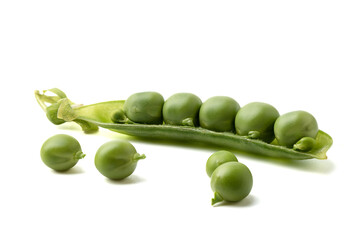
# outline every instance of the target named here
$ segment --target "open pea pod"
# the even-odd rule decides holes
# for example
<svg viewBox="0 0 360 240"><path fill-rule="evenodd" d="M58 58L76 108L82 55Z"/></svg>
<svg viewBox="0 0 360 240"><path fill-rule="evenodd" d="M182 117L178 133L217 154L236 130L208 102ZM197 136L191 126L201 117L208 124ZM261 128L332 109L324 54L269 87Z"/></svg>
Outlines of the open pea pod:
<svg viewBox="0 0 360 240"><path fill-rule="evenodd" d="M114 123L111 119L113 113L122 109L124 104L125 100L111 101L104 102L88 105L75 105L66 97L58 95L59 100L55 103L59 105L57 117L66 121L72 121L79 124L85 132L94 132L100 127L124 134L149 139L174 140L179 141L198 142L221 147L228 149L232 149L255 154L260 155L278 158L294 159L298 160L315 158L318 159L327 159L326 152L331 146L333 141L331 137L323 131L319 130L314 147L309 152L302 152L278 145L274 142L269 144L260 140L251 139L247 137L228 132L217 132L198 127L184 126L139 124L135 123ZM53 98L48 102L49 97L44 97L45 91L42 95L39 91L35 91L36 98L42 108L46 111L46 103L54 104Z"/></svg>

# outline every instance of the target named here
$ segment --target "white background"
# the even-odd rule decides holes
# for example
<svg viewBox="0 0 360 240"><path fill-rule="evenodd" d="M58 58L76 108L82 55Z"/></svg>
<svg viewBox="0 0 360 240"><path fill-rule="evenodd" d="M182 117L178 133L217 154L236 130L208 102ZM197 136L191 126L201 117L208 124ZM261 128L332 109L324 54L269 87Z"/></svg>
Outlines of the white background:
<svg viewBox="0 0 360 240"><path fill-rule="evenodd" d="M359 239L360 198L359 193L360 176L359 141L359 88L356 84L360 78L360 1L306 1L75 1L4 1L0 2L0 44L1 120L0 215L1 224L0 239L144 239L329 239ZM264 101L276 106L280 113L302 109L310 112L317 118L320 128L333 136L334 143L328 154L328 160L310 160L300 161L270 160L236 152L239 161L247 165L253 173L254 185L251 194L240 203L211 206L212 190L204 168L207 158L218 149L166 143L161 144L142 141L101 129L97 134L85 135L77 126L70 124L55 126L49 122L35 100L33 92L55 87L62 89L73 102L87 104L116 99L126 99L130 94L141 91L158 91L166 98L177 92L193 92L204 101L211 96L222 95L234 97L242 106L252 101ZM121 182L110 182L98 173L94 165L94 154L101 144L117 138L129 139L140 153L145 153L147 158L141 161L132 176ZM70 134L78 139L87 155L76 167L67 173L56 173L42 163L39 153L42 144L48 137L60 133Z"/></svg>

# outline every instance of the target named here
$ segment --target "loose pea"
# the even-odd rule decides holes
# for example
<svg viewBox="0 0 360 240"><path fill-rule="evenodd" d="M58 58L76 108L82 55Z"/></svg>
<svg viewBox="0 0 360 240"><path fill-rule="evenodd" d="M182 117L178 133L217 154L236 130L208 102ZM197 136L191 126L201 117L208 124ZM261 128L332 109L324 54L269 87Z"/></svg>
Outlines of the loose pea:
<svg viewBox="0 0 360 240"><path fill-rule="evenodd" d="M53 136L46 140L43 144L40 152L41 158L45 165L54 170L59 171L64 171L68 170L77 164L78 160L86 156L82 151L79 143L74 137L64 134L58 134Z"/></svg>
<svg viewBox="0 0 360 240"><path fill-rule="evenodd" d="M225 150L221 150L214 153L209 157L206 163L206 171L208 176L211 177L212 174L217 167L227 162L238 162L238 161L235 155L231 152Z"/></svg>
<svg viewBox="0 0 360 240"><path fill-rule="evenodd" d="M207 129L220 132L229 132L234 131L234 120L237 113L240 108L239 104L233 99L229 97L223 96L217 96L210 98L204 102L200 108L199 114L200 126Z"/></svg>
<svg viewBox="0 0 360 240"><path fill-rule="evenodd" d="M211 187L214 193L214 197L212 200L212 205L218 202L225 201L235 202L243 199L248 196L252 188L253 184L253 180L252 175L250 171L247 166L241 163L237 162L227 162L217 167L211 176Z"/></svg>
<svg viewBox="0 0 360 240"><path fill-rule="evenodd" d="M188 126L198 126L198 116L200 107L202 103L201 99L195 95L191 93L177 93L168 98L165 102L163 108L163 117L165 124L173 125Z"/></svg>
<svg viewBox="0 0 360 240"><path fill-rule="evenodd" d="M129 176L133 173L136 168L138 160L145 158L145 155L140 155L131 143L125 140L113 140L102 145L97 151L95 157L95 165L97 169L101 174L110 179L114 180L118 180L123 179Z"/></svg>
<svg viewBox="0 0 360 240"><path fill-rule="evenodd" d="M248 136L251 138L260 139L264 141L269 143L273 141L275 137L273 130L274 124L276 120L279 116L279 112L271 105L266 103L258 102L253 102L246 105L239 110L236 116L235 121L235 126L237 134L244 136Z"/></svg>
<svg viewBox="0 0 360 240"><path fill-rule="evenodd" d="M315 138L318 132L318 125L316 120L313 115L307 112L303 111L294 111L282 115L275 121L274 128L275 137L280 145L285 146L292 148L294 144L298 142L301 138L306 137Z"/></svg>
<svg viewBox="0 0 360 240"><path fill-rule="evenodd" d="M132 121L137 123L154 124L162 124L162 110L164 102L162 95L156 92L139 92L141 93L136 93L130 96L125 102L123 107L126 117Z"/></svg>

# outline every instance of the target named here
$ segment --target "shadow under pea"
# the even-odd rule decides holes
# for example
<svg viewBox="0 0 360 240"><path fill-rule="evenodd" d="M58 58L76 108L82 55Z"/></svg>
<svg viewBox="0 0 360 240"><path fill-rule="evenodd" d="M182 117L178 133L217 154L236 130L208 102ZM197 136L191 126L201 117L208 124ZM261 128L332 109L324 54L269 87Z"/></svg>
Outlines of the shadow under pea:
<svg viewBox="0 0 360 240"><path fill-rule="evenodd" d="M257 205L258 201L258 200L255 196L250 194L247 197L240 201L236 202L223 201L215 204L214 203L213 207L251 207Z"/></svg>
<svg viewBox="0 0 360 240"><path fill-rule="evenodd" d="M107 178L106 179L107 182L111 184L118 185L126 185L135 184L139 183L144 182L147 180L137 175L134 174L130 175L130 176L120 180L115 180Z"/></svg>
<svg viewBox="0 0 360 240"><path fill-rule="evenodd" d="M70 175L81 174L85 172L82 168L78 166L75 166L70 169L65 171L59 171L53 170L54 173L61 175Z"/></svg>

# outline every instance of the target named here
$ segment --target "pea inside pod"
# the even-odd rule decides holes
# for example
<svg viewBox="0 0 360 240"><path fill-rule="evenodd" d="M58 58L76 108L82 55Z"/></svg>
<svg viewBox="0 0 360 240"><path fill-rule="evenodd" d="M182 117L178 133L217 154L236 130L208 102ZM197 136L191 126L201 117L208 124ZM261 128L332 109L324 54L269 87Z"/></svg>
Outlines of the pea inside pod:
<svg viewBox="0 0 360 240"><path fill-rule="evenodd" d="M260 139L268 143L272 142L275 138L273 129L275 121L279 116L279 112L271 105L266 103L260 102L253 102L246 105L239 110L236 116L235 121L235 126L237 134L243 136L247 136L254 139Z"/></svg>
<svg viewBox="0 0 360 240"><path fill-rule="evenodd" d="M60 103L58 102L52 104L46 108L46 115L50 122L51 122L56 125L59 125L64 123L66 122L62 119L57 118L58 110Z"/></svg>
<svg viewBox="0 0 360 240"><path fill-rule="evenodd" d="M130 96L125 102L123 108L125 114L127 118L129 118L132 122L148 124L162 124L162 110L164 102L164 99L162 95L156 92L139 92L141 93L136 93Z"/></svg>
<svg viewBox="0 0 360 240"><path fill-rule="evenodd" d="M199 112L202 102L200 98L195 95L191 93L177 93L168 98L165 102L163 108L163 117L165 124L173 125L186 126L198 126L199 124L198 116Z"/></svg>
<svg viewBox="0 0 360 240"><path fill-rule="evenodd" d="M318 132L318 125L316 120L313 115L305 111L294 111L282 115L275 121L274 128L275 137L280 145L285 146L291 148L301 139L305 137L315 138Z"/></svg>
<svg viewBox="0 0 360 240"><path fill-rule="evenodd" d="M207 129L219 132L234 132L234 120L237 113L241 106L233 99L229 97L225 96L216 96L210 98L204 102L200 108L199 114L200 126Z"/></svg>
<svg viewBox="0 0 360 240"><path fill-rule="evenodd" d="M316 142L314 138L308 137L302 137L298 142L294 144L293 149L300 151L304 151L305 152L309 151L315 146Z"/></svg>

